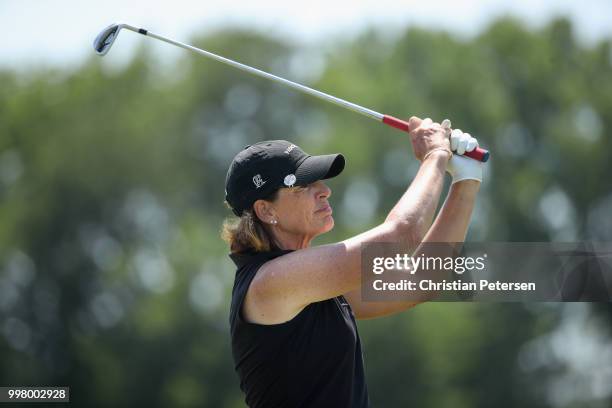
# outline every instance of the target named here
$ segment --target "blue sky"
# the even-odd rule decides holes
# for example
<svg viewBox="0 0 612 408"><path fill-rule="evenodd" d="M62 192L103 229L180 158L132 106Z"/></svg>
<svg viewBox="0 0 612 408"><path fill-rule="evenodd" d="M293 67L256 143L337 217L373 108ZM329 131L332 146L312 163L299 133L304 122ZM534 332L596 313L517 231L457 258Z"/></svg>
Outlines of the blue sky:
<svg viewBox="0 0 612 408"><path fill-rule="evenodd" d="M367 26L385 27L390 31L413 24L445 29L465 38L476 34L493 19L501 15L511 14L523 19L529 26L540 27L555 16L563 15L570 18L580 39L588 43L605 37L612 38L612 2L604 0L577 1L563 0L528 1L524 0L505 1L501 0L429 1L372 0L352 1L310 0L307 6L296 7L294 2L275 0L245 1L228 0L216 1L174 0L170 2L154 2L142 0L107 0L103 2L83 0L0 0L0 23L4 34L0 40L0 66L27 69L40 64L65 66L79 63L92 54L91 43L97 32L112 22L120 21L147 28L158 33L181 40L187 40L191 34L204 32L226 26L253 27L312 46L338 36L350 37ZM126 60L139 40L137 36L124 34L120 46L112 49L117 58Z"/></svg>

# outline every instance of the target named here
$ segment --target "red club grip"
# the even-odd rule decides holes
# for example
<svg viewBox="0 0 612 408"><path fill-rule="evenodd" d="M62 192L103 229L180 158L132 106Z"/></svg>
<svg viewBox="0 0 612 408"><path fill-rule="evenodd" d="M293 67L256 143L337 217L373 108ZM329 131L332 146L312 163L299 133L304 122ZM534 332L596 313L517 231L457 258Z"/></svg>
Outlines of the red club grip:
<svg viewBox="0 0 612 408"><path fill-rule="evenodd" d="M406 132L410 132L410 128L408 122L404 121L388 115L384 115L382 122L390 126L395 128ZM488 161L490 154L488 150L478 147L471 152L467 152L463 155L482 162Z"/></svg>

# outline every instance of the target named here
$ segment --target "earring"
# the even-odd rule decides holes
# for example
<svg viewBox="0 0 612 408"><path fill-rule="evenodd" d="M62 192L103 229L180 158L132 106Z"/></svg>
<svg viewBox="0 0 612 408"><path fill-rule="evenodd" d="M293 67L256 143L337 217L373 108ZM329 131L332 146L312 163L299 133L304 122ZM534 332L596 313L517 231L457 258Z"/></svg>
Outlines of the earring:
<svg viewBox="0 0 612 408"><path fill-rule="evenodd" d="M272 224L277 224L277 220L273 219L269 222Z"/></svg>

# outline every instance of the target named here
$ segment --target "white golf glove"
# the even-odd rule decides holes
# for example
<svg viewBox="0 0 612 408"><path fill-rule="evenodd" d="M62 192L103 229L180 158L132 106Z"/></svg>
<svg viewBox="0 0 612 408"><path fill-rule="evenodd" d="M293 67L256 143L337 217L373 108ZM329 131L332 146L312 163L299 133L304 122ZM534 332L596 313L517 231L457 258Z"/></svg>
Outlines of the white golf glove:
<svg viewBox="0 0 612 408"><path fill-rule="evenodd" d="M451 149L454 153L447 166L447 171L452 177L452 184L464 180L474 180L482 182L482 169L483 163L473 159L462 156L465 152L470 152L479 146L477 139L473 138L469 133L464 133L459 129L454 129L451 133L450 137Z"/></svg>

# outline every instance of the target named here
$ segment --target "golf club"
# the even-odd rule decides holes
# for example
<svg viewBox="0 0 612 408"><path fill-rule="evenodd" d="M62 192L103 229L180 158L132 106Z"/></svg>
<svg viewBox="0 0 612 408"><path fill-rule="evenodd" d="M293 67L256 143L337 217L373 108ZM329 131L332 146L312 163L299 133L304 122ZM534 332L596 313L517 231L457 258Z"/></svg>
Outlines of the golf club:
<svg viewBox="0 0 612 408"><path fill-rule="evenodd" d="M322 92L260 70L237 62L204 50L167 38L153 33L147 30L141 28L137 28L127 24L112 24L99 33L94 42L94 48L97 54L102 56L106 54L114 43L121 29L126 29L189 50L250 73L286 85L295 89L359 113L395 128L406 132L410 131L409 123L389 115L382 114L358 105ZM470 152L466 152L465 156L484 162L488 160L490 155L488 151L479 147Z"/></svg>

